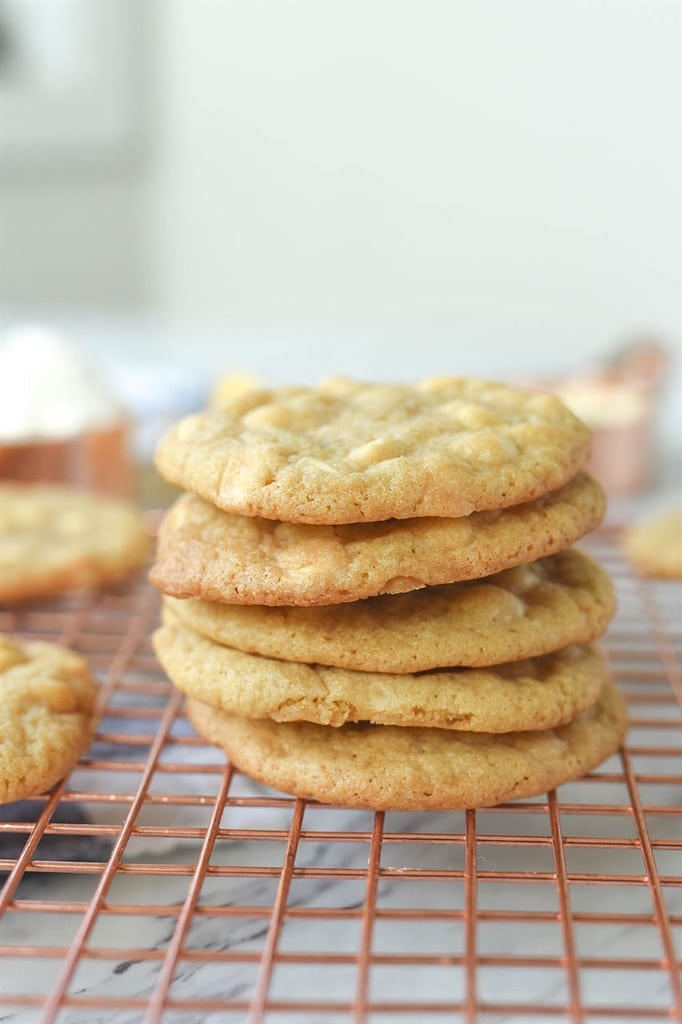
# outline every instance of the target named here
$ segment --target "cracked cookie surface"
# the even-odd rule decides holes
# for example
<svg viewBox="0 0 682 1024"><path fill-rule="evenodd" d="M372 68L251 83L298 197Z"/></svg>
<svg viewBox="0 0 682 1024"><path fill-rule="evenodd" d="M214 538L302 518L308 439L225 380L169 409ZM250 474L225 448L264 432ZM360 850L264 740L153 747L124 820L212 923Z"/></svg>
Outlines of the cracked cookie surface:
<svg viewBox="0 0 682 1024"><path fill-rule="evenodd" d="M555 729L499 735L431 729L352 725L337 729L306 723L278 723L268 720L251 720L230 716L194 699L188 702L188 714L197 731L210 742L222 747L234 765L258 781L281 791L335 805L382 810L444 810L490 806L507 801L541 794L594 768L617 750L627 728L625 701L611 682L603 686L597 703L572 723Z"/></svg>
<svg viewBox="0 0 682 1024"><path fill-rule="evenodd" d="M160 662L175 685L191 696L237 716L294 722L300 720L338 727L348 722L366 721L380 724L497 732L541 729L569 721L593 703L608 675L601 651L594 645L575 646L541 657L484 668L448 669L398 675L337 668L298 662L286 662L246 653L212 642L185 628L166 609L163 624L153 635L153 645Z"/></svg>
<svg viewBox="0 0 682 1024"><path fill-rule="evenodd" d="M497 509L529 501L563 485L583 466L589 453L590 431L553 395L516 389L489 381L444 377L425 380L413 386L369 384L338 378L310 388L249 389L226 400L220 409L208 410L180 421L162 438L156 453L157 468L169 482L196 493L219 508L240 514L298 523L343 524L429 516L461 517L478 510Z"/></svg>
<svg viewBox="0 0 682 1024"><path fill-rule="evenodd" d="M78 759L89 747L96 726L95 707L97 685L82 657L55 644L25 641L0 635L0 803L20 800L43 792L67 775Z"/></svg>

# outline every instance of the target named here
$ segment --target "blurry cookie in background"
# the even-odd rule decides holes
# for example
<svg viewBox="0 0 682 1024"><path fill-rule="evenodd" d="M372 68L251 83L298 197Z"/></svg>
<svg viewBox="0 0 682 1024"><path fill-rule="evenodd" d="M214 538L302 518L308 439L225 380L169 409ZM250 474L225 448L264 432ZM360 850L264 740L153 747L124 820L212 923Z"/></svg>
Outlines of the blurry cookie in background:
<svg viewBox="0 0 682 1024"><path fill-rule="evenodd" d="M682 579L682 507L658 515L628 528L623 535L623 546L633 565L641 572L649 576L674 579Z"/></svg>
<svg viewBox="0 0 682 1024"><path fill-rule="evenodd" d="M220 377L211 392L209 399L209 407L219 408L236 397L250 390L263 387L264 383L261 379L249 373L233 372Z"/></svg>
<svg viewBox="0 0 682 1024"><path fill-rule="evenodd" d="M47 597L66 591L94 587L118 581L145 564L152 548L142 512L133 503L62 487L0 482L0 602L9 603Z"/></svg>

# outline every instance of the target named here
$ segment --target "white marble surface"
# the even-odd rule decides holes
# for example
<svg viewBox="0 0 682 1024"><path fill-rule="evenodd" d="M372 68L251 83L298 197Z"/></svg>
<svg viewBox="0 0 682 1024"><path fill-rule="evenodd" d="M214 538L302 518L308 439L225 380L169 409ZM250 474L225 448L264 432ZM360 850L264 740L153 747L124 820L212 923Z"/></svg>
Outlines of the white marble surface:
<svg viewBox="0 0 682 1024"><path fill-rule="evenodd" d="M91 947L123 950L110 960L81 960L70 990L79 996L148 998L156 983L157 963L130 960L126 947L167 949L176 919L154 915L153 906L145 917L100 916L90 939ZM532 872L554 871L550 846L524 847L479 846L478 904L486 909L558 910L553 881L532 882ZM369 991L373 1000L391 1002L418 1000L460 1002L467 994L463 966L433 964L420 967L373 967ZM568 997L566 971L561 967L509 968L481 966L476 974L482 1002L564 1004ZM375 927L373 949L376 954L443 954L456 957L466 955L467 932L461 919L411 923L379 920ZM665 972L651 969L635 971L582 970L582 994L586 1005L638 1004L665 1009L671 997ZM564 956L564 939L557 919L510 924L480 923L476 943L478 956ZM284 1001L308 999L347 1003L357 986L357 967L352 963L315 968L290 964L275 969L271 998ZM656 926L575 924L574 935L578 957L655 959L662 955ZM181 999L248 999L255 974L254 964L203 964L184 960L177 967L172 995ZM290 917L280 932L279 950L315 954L326 951L356 955L360 946L361 919L317 923ZM186 945L194 949L250 953L262 950L269 918L206 918L194 919ZM570 887L573 912L652 915L653 907L650 887L643 883ZM462 909L465 897L463 880L431 882L404 881L395 875L380 883L379 906ZM187 893L188 877L118 875L110 897L114 903L181 904ZM288 905L363 908L364 881L316 878L293 881ZM425 870L459 870L464 866L463 843L383 847L386 867ZM2 943L68 944L77 923L69 915L41 915L39 922L9 914L0 929ZM202 888L202 903L253 906L271 902L276 881L211 877ZM304 842L296 867L367 868L368 843L339 844ZM210 864L249 867L281 864L283 842L219 841ZM0 968L0 991L48 991L59 961L15 961ZM644 871L638 851L610 850L606 867L603 850L583 850L574 871L643 876ZM22 898L88 900L95 878L32 878L21 891ZM525 834L546 831L547 815L511 815L492 811L479 814L479 823L488 832ZM462 815L400 815L400 831L461 833L464 827ZM91 1010L83 1016L67 1011L59 1020L133 1024L143 1018L140 1009L111 1011ZM579 819L579 830L603 837L621 838L632 831L621 817ZM295 1024L351 1020L350 1014L290 1013L265 1018ZM186 843L152 860L157 864L192 863L198 852L198 844ZM369 816L338 811L324 827L367 830ZM288 813L273 814L251 811L251 827L286 827ZM28 1024L38 1019L36 1009L1 1010L0 1020ZM527 876L525 881L487 882L484 873L502 869ZM668 893L667 912L682 914L682 888ZM368 1018L391 1022L420 1021L422 1016L397 1013ZM224 1010L215 1021L245 1022L246 1013ZM507 1012L484 1018L497 1024L527 1019ZM197 1022L213 1018L199 1013L166 1018ZM433 1020L464 1020L463 1015L433 1016ZM566 851L569 870L575 848Z"/></svg>

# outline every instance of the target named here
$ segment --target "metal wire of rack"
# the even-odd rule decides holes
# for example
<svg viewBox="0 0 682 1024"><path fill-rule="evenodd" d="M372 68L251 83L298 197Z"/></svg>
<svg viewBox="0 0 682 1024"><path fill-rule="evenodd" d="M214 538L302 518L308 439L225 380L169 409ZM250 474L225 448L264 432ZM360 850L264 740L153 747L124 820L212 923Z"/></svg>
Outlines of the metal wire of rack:
<svg viewBox="0 0 682 1024"><path fill-rule="evenodd" d="M85 654L102 681L103 716L95 743L68 779L47 796L17 807L0 824L0 1019L18 1024L57 1022L313 1024L412 1022L643 1022L682 1019L679 944L682 933L682 747L680 743L682 586L635 578L621 555L616 528L599 530L586 545L612 573L619 593L619 611L605 641L614 672L631 705L631 728L623 749L594 773L540 797L487 810L440 814L370 813L331 808L277 794L251 783L194 734L183 715L183 701L158 669L148 641L159 601L143 579L124 590L0 613L0 630L64 642Z"/></svg>

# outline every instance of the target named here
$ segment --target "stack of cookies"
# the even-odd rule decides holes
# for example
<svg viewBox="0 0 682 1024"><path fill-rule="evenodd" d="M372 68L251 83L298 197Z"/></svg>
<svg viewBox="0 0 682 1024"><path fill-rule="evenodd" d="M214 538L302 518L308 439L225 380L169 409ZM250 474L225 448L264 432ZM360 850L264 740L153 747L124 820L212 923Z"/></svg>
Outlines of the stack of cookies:
<svg viewBox="0 0 682 1024"><path fill-rule="evenodd" d="M186 489L163 521L151 579L165 594L162 624L153 637L158 657L173 682L189 695L188 713L199 733L224 749L234 765L256 779L286 792L335 804L376 809L449 809L484 806L544 792L595 767L618 747L625 730L625 710L595 643L614 612L613 590L601 567L570 545L599 524L604 511L604 493L582 470L589 451L589 431L554 397L482 381L437 377L410 387L333 379L313 388L250 389L174 426L158 447L157 466L167 480Z"/></svg>

